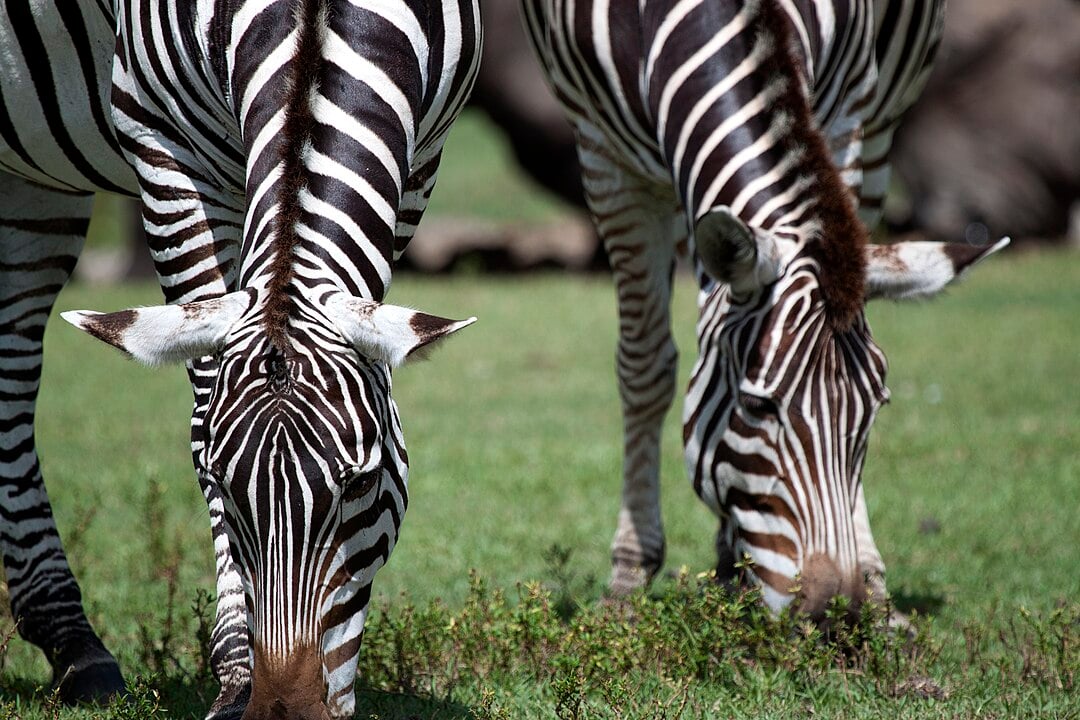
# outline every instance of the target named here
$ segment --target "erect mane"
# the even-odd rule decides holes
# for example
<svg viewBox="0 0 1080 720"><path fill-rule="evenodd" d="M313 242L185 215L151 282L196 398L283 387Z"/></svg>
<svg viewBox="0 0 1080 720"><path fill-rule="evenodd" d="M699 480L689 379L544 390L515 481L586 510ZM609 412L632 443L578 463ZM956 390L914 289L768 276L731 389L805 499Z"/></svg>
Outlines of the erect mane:
<svg viewBox="0 0 1080 720"><path fill-rule="evenodd" d="M294 304L288 290L294 274L294 253L299 241L296 230L302 211L299 195L307 183L304 155L312 136L315 125L310 99L318 85L323 63L320 46L322 28L325 24L325 6L323 0L298 0L294 13L298 29L295 53L290 63L290 75L285 95L285 117L278 142L282 172L276 191L279 209L276 219L273 243L274 252L267 289L265 328L271 343L282 351L287 351L287 325Z"/></svg>
<svg viewBox="0 0 1080 720"><path fill-rule="evenodd" d="M763 0L758 20L760 30L774 39L774 50L761 68L769 76L780 75L792 78L776 102L791 115L792 121L787 141L802 148L802 158L792 172L814 178L810 191L816 198L816 205L809 211L820 224L820 236L807 242L806 253L818 262L820 289L828 318L836 329L843 330L850 327L864 304L867 230L856 214L851 193L834 165L827 145L801 84L793 80L805 76L804 64L796 53L788 15L775 0Z"/></svg>

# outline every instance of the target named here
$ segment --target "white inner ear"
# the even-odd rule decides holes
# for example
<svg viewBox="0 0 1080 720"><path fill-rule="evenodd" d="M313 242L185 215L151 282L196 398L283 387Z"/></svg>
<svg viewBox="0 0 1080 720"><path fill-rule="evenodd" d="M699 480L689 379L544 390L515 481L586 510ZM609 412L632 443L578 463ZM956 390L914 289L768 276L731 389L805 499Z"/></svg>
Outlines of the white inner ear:
<svg viewBox="0 0 1080 720"><path fill-rule="evenodd" d="M929 297L943 289L954 276L952 261L940 250L940 244L933 248L930 243L907 243L889 246L868 246L867 293L871 299L881 297L897 300Z"/></svg>
<svg viewBox="0 0 1080 720"><path fill-rule="evenodd" d="M903 300L929 298L939 293L951 282L989 255L1008 245L1009 238L1003 238L958 270L954 259L948 255L946 243L927 241L902 242L891 245L871 245L867 247L867 299L885 298L895 300Z"/></svg>
<svg viewBox="0 0 1080 720"><path fill-rule="evenodd" d="M429 349L431 345L452 333L475 322L476 318L454 322L403 307L350 296L339 293L330 297L325 304L327 315L360 354L370 359L385 362L392 367L399 367L409 359L418 359L425 353L417 351Z"/></svg>
<svg viewBox="0 0 1080 720"><path fill-rule="evenodd" d="M216 353L221 347L231 329L250 306L253 298L245 291L238 291L214 299L180 305L163 305L105 314L89 311L70 311L60 314L65 320L92 335L122 350L141 363L153 366L177 363Z"/></svg>

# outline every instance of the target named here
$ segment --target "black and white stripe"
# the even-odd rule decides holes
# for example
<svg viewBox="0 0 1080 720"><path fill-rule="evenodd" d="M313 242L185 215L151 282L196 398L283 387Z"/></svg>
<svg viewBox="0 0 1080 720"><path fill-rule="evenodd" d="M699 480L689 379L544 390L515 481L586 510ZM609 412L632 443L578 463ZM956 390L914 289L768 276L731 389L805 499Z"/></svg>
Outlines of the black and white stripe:
<svg viewBox="0 0 1080 720"><path fill-rule="evenodd" d="M167 306L114 313L71 313L68 320L146 363L186 361L194 392L192 453L210 510L218 573L218 617L213 639L213 667L223 687L211 715L237 716L251 697L245 717L264 717L277 702L290 713L351 717L356 662L371 580L393 547L407 502L407 462L388 369L464 325L385 304L394 262L413 235L434 185L442 145L472 86L481 37L476 0L140 0L51 3L17 0L0 9L0 50L9 66L0 75L0 317L0 422L3 428L0 530L13 608L24 636L46 649L57 672L99 661L109 673L73 673L66 682L71 696L107 694L121 683L115 664L88 626L55 530L31 439L45 320L81 249L92 191L122 192L142 197L144 222Z"/></svg>
<svg viewBox="0 0 1080 720"><path fill-rule="evenodd" d="M659 508L659 442L661 422L674 396L677 352L669 330L671 279L677 256L695 251L701 288L698 357L687 395L684 429L688 469L697 492L721 517L721 568L731 572L732 558L748 553L770 606L780 607L801 596L804 609L818 615L833 593L862 598L866 587L883 594L883 565L870 533L860 478L869 427L884 397L885 362L862 315L866 298L928 296L995 247L970 250L948 246L868 246L865 223L876 224L888 175L885 156L897 121L921 90L942 31L943 0L665 0L639 3L616 0L523 0L526 23L549 80L576 128L587 198L610 257L618 293L620 324L617 369L624 414L625 452L622 507L613 546L612 591L622 594L647 582L663 562L664 538Z"/></svg>

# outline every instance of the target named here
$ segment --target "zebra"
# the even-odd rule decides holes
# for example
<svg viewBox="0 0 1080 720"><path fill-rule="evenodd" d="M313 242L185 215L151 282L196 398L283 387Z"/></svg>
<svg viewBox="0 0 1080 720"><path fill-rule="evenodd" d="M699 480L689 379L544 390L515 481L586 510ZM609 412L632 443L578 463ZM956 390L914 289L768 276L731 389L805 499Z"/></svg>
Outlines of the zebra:
<svg viewBox="0 0 1080 720"><path fill-rule="evenodd" d="M218 595L210 662L221 689L209 712L210 718L351 718L359 650L373 577L394 548L406 507L408 462L397 408L391 396L391 370L476 320L455 321L385 303L394 264L415 231L434 185L444 140L472 88L482 40L477 0L126 0L122 2L13 0L0 11L0 303L0 541L13 614L22 637L46 651L60 697L68 701L108 697L124 688L119 668L88 622L52 516L32 437L46 320L80 253L95 192L137 195L166 305L104 313L72 310L64 319L145 364L186 363L193 391L192 456L211 521Z"/></svg>
<svg viewBox="0 0 1080 720"><path fill-rule="evenodd" d="M674 268L679 257L692 256L699 286L698 351L685 397L683 432L687 473L699 498L719 517L717 577L753 582L774 611L793 606L821 621L832 596L847 596L855 609L868 597L885 598L884 565L870 530L861 477L871 423L888 397L885 356L873 339L863 311L868 299L928 298L1009 240L982 247L930 243L868 244L869 231L879 219L888 178L887 153L895 127L924 84L942 33L944 2L935 0L521 0L531 42L574 127L590 211L609 255L618 297L619 329L616 363L624 423L623 487L608 592L619 597L647 584L663 564L665 544L659 500L660 427L674 397L677 360L669 308Z"/></svg>

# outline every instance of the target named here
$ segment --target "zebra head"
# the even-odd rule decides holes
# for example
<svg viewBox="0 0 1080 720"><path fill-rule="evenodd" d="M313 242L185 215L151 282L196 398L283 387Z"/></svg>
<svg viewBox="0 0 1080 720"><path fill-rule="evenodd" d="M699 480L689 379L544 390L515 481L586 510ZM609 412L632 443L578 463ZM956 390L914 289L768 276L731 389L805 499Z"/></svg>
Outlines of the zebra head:
<svg viewBox="0 0 1080 720"><path fill-rule="evenodd" d="M230 553L243 583L239 613L246 609L252 655L251 698L245 718L277 717L332 718L352 717L357 660L373 576L393 550L407 502L407 458L396 406L391 396L391 368L430 350L438 341L475 320L453 321L332 291L298 304L290 320L287 344L271 341L263 325L264 308L255 291L243 290L210 300L102 314L79 311L63 314L66 320L148 365L213 358L214 383L208 399L196 401L192 449L212 513L222 513L230 548L216 547L217 554Z"/></svg>
<svg viewBox="0 0 1080 720"><path fill-rule="evenodd" d="M864 314L864 301L875 298L906 299L932 297L970 266L1009 242L980 247L913 241L889 246L855 246L856 253L865 248L865 261L856 264L860 278L835 279L814 242L751 228L722 208L707 215L695 228L695 242L703 271L698 330L699 355L690 380L684 414L687 471L700 498L721 518L719 575L733 577L736 561L749 556L747 575L761 586L766 602L776 610L791 604L820 620L831 597L843 594L857 607L867 594L867 554L873 546L865 511L860 478L872 421L888 397L885 355L875 343ZM839 281L858 289L858 302L845 317L838 317L837 303L829 297Z"/></svg>

